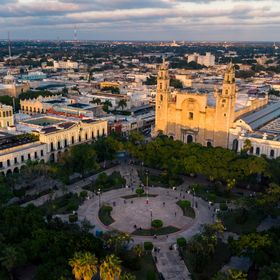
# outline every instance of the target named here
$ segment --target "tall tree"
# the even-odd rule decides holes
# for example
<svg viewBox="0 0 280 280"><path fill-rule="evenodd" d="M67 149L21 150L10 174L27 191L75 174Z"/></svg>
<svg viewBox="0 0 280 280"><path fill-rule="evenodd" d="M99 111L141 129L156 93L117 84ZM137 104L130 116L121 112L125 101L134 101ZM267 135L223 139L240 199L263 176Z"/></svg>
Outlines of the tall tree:
<svg viewBox="0 0 280 280"><path fill-rule="evenodd" d="M91 280L93 276L97 274L98 268L98 261L96 257L92 254L89 252L76 252L73 258L69 260L69 264L72 268L72 272L76 280Z"/></svg>
<svg viewBox="0 0 280 280"><path fill-rule="evenodd" d="M110 255L106 257L106 258L103 262L100 267L100 276L102 280L119 280L121 273L121 262L119 258L114 255Z"/></svg>

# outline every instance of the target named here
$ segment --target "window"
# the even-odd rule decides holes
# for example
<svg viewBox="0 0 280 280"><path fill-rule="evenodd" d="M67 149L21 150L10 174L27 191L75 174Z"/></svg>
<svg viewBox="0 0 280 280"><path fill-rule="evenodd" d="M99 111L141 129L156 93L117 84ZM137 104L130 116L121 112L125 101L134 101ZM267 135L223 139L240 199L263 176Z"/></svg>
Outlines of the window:
<svg viewBox="0 0 280 280"><path fill-rule="evenodd" d="M224 115L225 118L227 116L225 112Z"/></svg>
<svg viewBox="0 0 280 280"><path fill-rule="evenodd" d="M189 120L193 120L194 116L194 113L193 112L189 112Z"/></svg>
<svg viewBox="0 0 280 280"><path fill-rule="evenodd" d="M29 153L28 155L28 159L30 160L31 159L31 155Z"/></svg>
<svg viewBox="0 0 280 280"><path fill-rule="evenodd" d="M57 143L58 150L59 149L61 149L61 145L59 140Z"/></svg>
<svg viewBox="0 0 280 280"><path fill-rule="evenodd" d="M3 162L0 162L0 168L3 168Z"/></svg>
<svg viewBox="0 0 280 280"><path fill-rule="evenodd" d="M207 143L207 147L212 147L212 144L209 140Z"/></svg>
<svg viewBox="0 0 280 280"><path fill-rule="evenodd" d="M105 129L103 128L102 133L103 137L105 134Z"/></svg>
<svg viewBox="0 0 280 280"><path fill-rule="evenodd" d="M81 142L81 136L79 134L79 142Z"/></svg>
<svg viewBox="0 0 280 280"><path fill-rule="evenodd" d="M68 142L66 138L64 141L64 146L67 147L68 146Z"/></svg>
<svg viewBox="0 0 280 280"><path fill-rule="evenodd" d="M260 148L258 146L256 149L256 154L259 155L260 153Z"/></svg>
<svg viewBox="0 0 280 280"><path fill-rule="evenodd" d="M54 151L54 146L52 141L51 144L51 151Z"/></svg>
<svg viewBox="0 0 280 280"><path fill-rule="evenodd" d="M250 154L253 154L254 152L254 147L251 147L250 150Z"/></svg>
<svg viewBox="0 0 280 280"><path fill-rule="evenodd" d="M34 158L37 159L38 155L37 156L37 152L34 153Z"/></svg>
<svg viewBox="0 0 280 280"><path fill-rule="evenodd" d="M272 149L270 152L270 157L274 157L275 153L274 149L273 151Z"/></svg>
<svg viewBox="0 0 280 280"><path fill-rule="evenodd" d="M228 90L225 90L225 94L228 95Z"/></svg>
<svg viewBox="0 0 280 280"><path fill-rule="evenodd" d="M44 152L45 151L41 150L41 156L44 156Z"/></svg>
<svg viewBox="0 0 280 280"><path fill-rule="evenodd" d="M24 155L21 155L21 162L24 162Z"/></svg>
<svg viewBox="0 0 280 280"><path fill-rule="evenodd" d="M85 138L87 141L88 137L87 132L85 135Z"/></svg>
<svg viewBox="0 0 280 280"><path fill-rule="evenodd" d="M94 139L94 132L92 130L92 139Z"/></svg>
<svg viewBox="0 0 280 280"><path fill-rule="evenodd" d="M17 164L18 162L16 156L14 159L14 164Z"/></svg>
<svg viewBox="0 0 280 280"><path fill-rule="evenodd" d="M162 90L162 83L160 83L160 90Z"/></svg>
<svg viewBox="0 0 280 280"><path fill-rule="evenodd" d="M99 138L100 135L99 130L97 130L97 135Z"/></svg>
<svg viewBox="0 0 280 280"><path fill-rule="evenodd" d="M7 160L7 166L10 166L10 160Z"/></svg>
<svg viewBox="0 0 280 280"><path fill-rule="evenodd" d="M74 144L75 143L74 136L72 136L72 144Z"/></svg>
<svg viewBox="0 0 280 280"><path fill-rule="evenodd" d="M160 101L163 101L163 95L160 95Z"/></svg>

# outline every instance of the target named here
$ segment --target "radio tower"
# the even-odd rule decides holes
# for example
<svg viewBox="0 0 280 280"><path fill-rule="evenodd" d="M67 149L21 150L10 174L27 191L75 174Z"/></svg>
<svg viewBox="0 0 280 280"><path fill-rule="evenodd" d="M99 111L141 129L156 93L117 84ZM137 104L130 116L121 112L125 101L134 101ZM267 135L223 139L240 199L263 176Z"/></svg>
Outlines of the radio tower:
<svg viewBox="0 0 280 280"><path fill-rule="evenodd" d="M10 36L10 32L8 32L8 46L9 58L10 60L12 55L11 52L11 45Z"/></svg>
<svg viewBox="0 0 280 280"><path fill-rule="evenodd" d="M74 32L74 43L77 43L77 28L75 25Z"/></svg>

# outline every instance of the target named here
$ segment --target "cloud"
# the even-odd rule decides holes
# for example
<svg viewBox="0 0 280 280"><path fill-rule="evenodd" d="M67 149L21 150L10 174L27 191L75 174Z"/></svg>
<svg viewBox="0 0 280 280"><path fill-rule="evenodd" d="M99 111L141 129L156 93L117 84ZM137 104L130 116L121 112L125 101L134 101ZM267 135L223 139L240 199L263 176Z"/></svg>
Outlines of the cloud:
<svg viewBox="0 0 280 280"><path fill-rule="evenodd" d="M157 38L166 39L182 39L186 36L191 39L201 36L201 40L207 39L211 36L222 40L231 34L233 40L240 40L245 32L249 38L261 40L268 37L272 40L280 40L279 32L275 33L275 29L280 27L280 1L276 0L149 0L20 0L10 1L0 0L0 36L4 37L8 29L16 37L22 38L23 34L29 38L37 38L39 33L41 39L45 36L56 38L58 35L63 38L68 38L72 36L73 26L77 26L80 38L89 39L107 36L107 39L127 39L132 35L133 39L146 40ZM235 29L235 33L230 31ZM119 38L115 38L118 34Z"/></svg>

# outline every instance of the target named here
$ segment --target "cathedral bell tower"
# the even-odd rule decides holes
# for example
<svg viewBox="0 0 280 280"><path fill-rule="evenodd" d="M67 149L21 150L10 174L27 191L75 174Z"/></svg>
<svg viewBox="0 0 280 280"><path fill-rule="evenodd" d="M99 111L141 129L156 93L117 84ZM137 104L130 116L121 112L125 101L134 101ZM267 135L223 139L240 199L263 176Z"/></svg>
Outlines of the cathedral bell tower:
<svg viewBox="0 0 280 280"><path fill-rule="evenodd" d="M235 72L234 65L230 63L226 71L221 92L217 91L215 92L216 104L215 126L214 145L223 147L228 149L229 145L228 141L229 139L229 130L232 126L235 119L235 114L236 92Z"/></svg>
<svg viewBox="0 0 280 280"><path fill-rule="evenodd" d="M167 126L168 122L168 103L170 99L170 92L169 90L170 80L168 68L168 63L164 60L162 64L159 69L157 79L157 83L156 104L156 114L155 127L155 131L156 133L161 132L166 133Z"/></svg>

